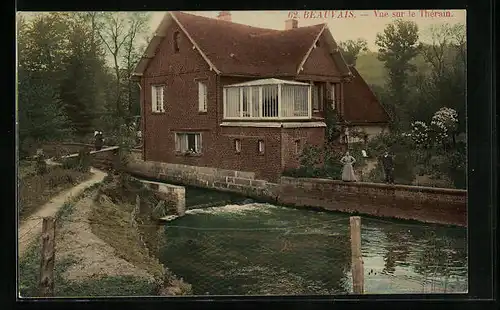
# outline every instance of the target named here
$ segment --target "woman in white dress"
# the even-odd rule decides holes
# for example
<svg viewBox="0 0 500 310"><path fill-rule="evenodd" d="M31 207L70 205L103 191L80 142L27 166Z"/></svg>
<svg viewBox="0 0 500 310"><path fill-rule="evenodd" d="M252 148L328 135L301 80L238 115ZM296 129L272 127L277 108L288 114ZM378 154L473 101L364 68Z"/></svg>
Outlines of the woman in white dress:
<svg viewBox="0 0 500 310"><path fill-rule="evenodd" d="M342 175L342 181L349 182L356 182L356 177L354 172L353 165L356 161L354 157L350 155L348 151L347 151L343 157L341 159L341 163L344 164Z"/></svg>

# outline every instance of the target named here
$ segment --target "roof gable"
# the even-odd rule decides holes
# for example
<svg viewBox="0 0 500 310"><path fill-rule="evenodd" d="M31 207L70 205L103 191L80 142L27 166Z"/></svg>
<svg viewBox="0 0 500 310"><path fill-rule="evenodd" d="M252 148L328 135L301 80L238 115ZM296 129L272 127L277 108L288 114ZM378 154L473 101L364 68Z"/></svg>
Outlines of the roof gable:
<svg viewBox="0 0 500 310"><path fill-rule="evenodd" d="M296 76L307 59L316 42L323 32L330 33L325 24L297 28L285 31L261 28L179 12L168 12L160 24L143 57L137 65L134 75L139 76L144 72L148 65L150 59L154 57L158 46L165 35L166 30L173 22L177 23L187 37L209 65L211 69L219 74L267 77L278 76ZM328 38L333 57L339 68L345 75L349 74L349 70L342 57L331 34Z"/></svg>
<svg viewBox="0 0 500 310"><path fill-rule="evenodd" d="M352 123L387 123L390 121L390 117L369 86L354 66L350 66L351 71L353 74L353 79L348 83L344 83L344 119Z"/></svg>
<svg viewBox="0 0 500 310"><path fill-rule="evenodd" d="M167 31L170 26L175 22L183 32L193 45L193 49L197 50L213 71L220 73L220 72L208 58L191 36L186 30L173 13L169 12L164 15L164 16L153 36L144 53L133 72L132 76L140 76L144 73L148 66L150 62L156 55L159 46L165 37Z"/></svg>

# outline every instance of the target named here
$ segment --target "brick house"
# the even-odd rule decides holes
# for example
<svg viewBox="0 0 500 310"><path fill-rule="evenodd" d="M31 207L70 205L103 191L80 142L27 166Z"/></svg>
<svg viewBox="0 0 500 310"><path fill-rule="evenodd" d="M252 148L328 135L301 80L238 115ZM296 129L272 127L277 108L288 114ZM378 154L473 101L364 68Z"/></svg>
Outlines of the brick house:
<svg viewBox="0 0 500 310"><path fill-rule="evenodd" d="M218 19L202 17L180 12L170 12L165 15L134 72L133 78L137 80L141 89L141 111L144 160L256 172L256 178L276 181L284 169L299 166L298 158L305 144L322 146L325 140L324 109L329 104L341 118L345 115L354 118L361 126L374 127L372 120L365 115L357 116L355 107L347 107L360 101L366 90L355 95L346 95L347 83L359 76L356 70L347 66L331 33L325 24L299 28L297 20L286 20L284 31L258 28L231 22L230 12L220 12ZM373 104L381 106L369 96L369 102L361 104L364 108Z"/></svg>

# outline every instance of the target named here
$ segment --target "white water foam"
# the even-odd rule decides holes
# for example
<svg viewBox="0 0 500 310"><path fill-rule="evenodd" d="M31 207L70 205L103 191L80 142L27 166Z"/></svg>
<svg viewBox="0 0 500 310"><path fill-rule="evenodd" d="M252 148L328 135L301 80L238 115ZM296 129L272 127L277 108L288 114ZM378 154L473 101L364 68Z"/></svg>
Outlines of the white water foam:
<svg viewBox="0 0 500 310"><path fill-rule="evenodd" d="M271 213L272 209L276 209L280 207L269 204L261 203L252 203L248 204L244 204L240 205L232 204L223 206L195 209L187 210L185 214L217 214L221 213L230 214L239 214L243 215L249 212Z"/></svg>

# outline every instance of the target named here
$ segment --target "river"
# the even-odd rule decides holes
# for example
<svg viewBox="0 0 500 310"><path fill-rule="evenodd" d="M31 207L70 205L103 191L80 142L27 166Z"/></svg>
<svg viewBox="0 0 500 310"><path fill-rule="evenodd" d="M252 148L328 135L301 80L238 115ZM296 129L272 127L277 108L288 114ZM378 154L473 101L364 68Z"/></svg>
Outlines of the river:
<svg viewBox="0 0 500 310"><path fill-rule="evenodd" d="M247 203L188 210L186 216L168 222L165 227L167 242L160 252L160 260L175 274L191 284L196 295L291 295L350 294L352 290L349 230L349 215L345 214L283 207L258 203ZM361 223L362 249L364 264L365 294L434 293L467 293L467 251L466 230L462 228L423 224L415 222L362 217Z"/></svg>

